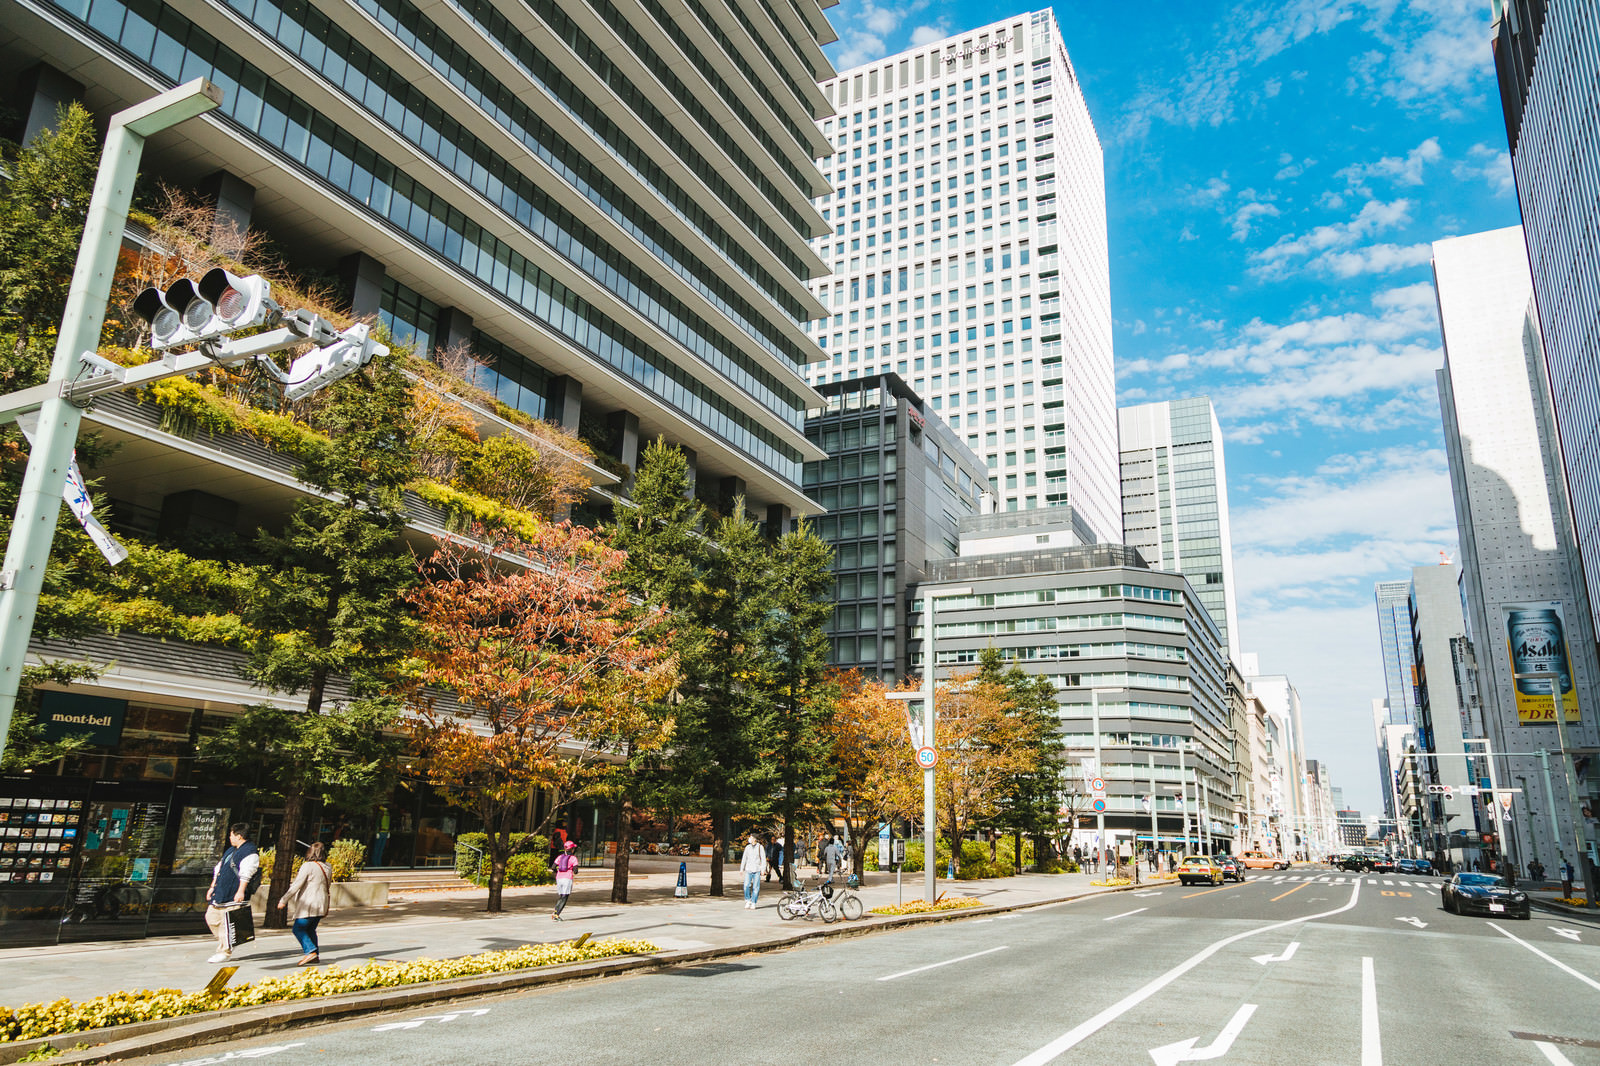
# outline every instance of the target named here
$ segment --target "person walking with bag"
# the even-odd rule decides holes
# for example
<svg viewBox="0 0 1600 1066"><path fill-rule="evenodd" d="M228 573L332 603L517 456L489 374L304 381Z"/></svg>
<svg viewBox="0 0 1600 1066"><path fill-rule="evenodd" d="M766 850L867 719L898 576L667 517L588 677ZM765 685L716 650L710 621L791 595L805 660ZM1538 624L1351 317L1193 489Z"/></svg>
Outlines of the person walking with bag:
<svg viewBox="0 0 1600 1066"><path fill-rule="evenodd" d="M555 861L555 870L557 890L557 899L551 919L559 921L563 920L561 913L568 901L573 888L578 861L576 854L577 844L569 839L565 844L564 851Z"/></svg>
<svg viewBox="0 0 1600 1066"><path fill-rule="evenodd" d="M228 961L235 945L255 938L248 905L249 896L259 884L260 858L256 847L249 839L249 824L236 822L229 830L229 847L214 868L213 878L206 894L206 923L218 940L219 950L208 959L209 964ZM232 924L244 924L249 930L249 936L236 938Z"/></svg>
<svg viewBox="0 0 1600 1066"><path fill-rule="evenodd" d="M767 856L756 835L752 832L742 853L741 862L741 870L744 880L744 909L756 909L761 888L763 872L769 868Z"/></svg>
<svg viewBox="0 0 1600 1066"><path fill-rule="evenodd" d="M326 916L331 908L332 869L325 860L326 847L321 841L310 845L306 859L287 892L278 904L293 922L292 930L304 953L295 965L303 966L319 962L319 946L316 931L322 917Z"/></svg>

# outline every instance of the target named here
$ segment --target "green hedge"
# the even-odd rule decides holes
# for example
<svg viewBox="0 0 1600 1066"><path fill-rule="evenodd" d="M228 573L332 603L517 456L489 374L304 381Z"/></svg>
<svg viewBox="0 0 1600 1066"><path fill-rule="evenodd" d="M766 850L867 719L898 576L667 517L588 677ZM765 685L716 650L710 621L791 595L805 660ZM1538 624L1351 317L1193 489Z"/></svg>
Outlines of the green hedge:
<svg viewBox="0 0 1600 1066"><path fill-rule="evenodd" d="M1007 834L996 842L996 860L992 864L989 859L989 845L985 842L963 841L962 862L957 879L975 879L1013 876L1013 838ZM907 873L920 872L924 869L922 841L913 839L906 844L906 862L902 870ZM950 853L948 842L943 839L936 839L937 873L942 877L948 868ZM1023 838L1023 867L1029 866L1034 858L1031 839ZM872 841L868 847L866 870L876 870L876 842Z"/></svg>
<svg viewBox="0 0 1600 1066"><path fill-rule="evenodd" d="M554 876L548 864L548 837L514 833L511 838L512 854L508 859L504 886L514 886L553 884ZM488 884L489 872L486 854L488 838L486 833L460 833L456 839L456 875L481 887Z"/></svg>

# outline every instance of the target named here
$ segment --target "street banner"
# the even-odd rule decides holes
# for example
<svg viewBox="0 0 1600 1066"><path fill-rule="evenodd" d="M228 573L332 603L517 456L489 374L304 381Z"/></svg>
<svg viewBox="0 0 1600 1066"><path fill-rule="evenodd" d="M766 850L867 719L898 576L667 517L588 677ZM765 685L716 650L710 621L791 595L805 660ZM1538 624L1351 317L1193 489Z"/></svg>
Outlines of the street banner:
<svg viewBox="0 0 1600 1066"><path fill-rule="evenodd" d="M1558 600L1526 603L1503 604L1501 609L1506 631L1509 660L1514 675L1548 672L1556 674L1561 703L1568 723L1580 722L1581 717L1578 700L1572 681L1562 606ZM1513 681L1519 724L1554 724L1554 702L1548 678L1523 677Z"/></svg>
<svg viewBox="0 0 1600 1066"><path fill-rule="evenodd" d="M923 718L921 705L905 699L903 702L909 738L914 751L924 746L923 739Z"/></svg>
<svg viewBox="0 0 1600 1066"><path fill-rule="evenodd" d="M80 523L91 541L113 567L128 558L128 551L103 525L93 514L93 502L80 471L74 451L62 494L64 500ZM32 447L38 424L38 412L25 412L14 419Z"/></svg>

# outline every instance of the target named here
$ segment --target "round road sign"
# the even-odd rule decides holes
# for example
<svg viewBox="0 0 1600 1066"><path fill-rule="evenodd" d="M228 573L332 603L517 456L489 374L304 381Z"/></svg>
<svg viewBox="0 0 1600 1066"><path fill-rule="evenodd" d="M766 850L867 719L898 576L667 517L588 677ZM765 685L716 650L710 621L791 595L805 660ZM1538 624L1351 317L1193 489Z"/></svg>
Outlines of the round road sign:
<svg viewBox="0 0 1600 1066"><path fill-rule="evenodd" d="M1100 793L1105 791L1105 784L1103 778L1096 777L1091 780L1091 791Z"/></svg>
<svg viewBox="0 0 1600 1066"><path fill-rule="evenodd" d="M918 748L916 752L916 760L919 767L925 770L934 768L937 761L937 752L933 747L924 745Z"/></svg>
<svg viewBox="0 0 1600 1066"><path fill-rule="evenodd" d="M1092 807L1095 813L1103 813L1106 809L1106 801L1103 799L1097 799L1092 802Z"/></svg>

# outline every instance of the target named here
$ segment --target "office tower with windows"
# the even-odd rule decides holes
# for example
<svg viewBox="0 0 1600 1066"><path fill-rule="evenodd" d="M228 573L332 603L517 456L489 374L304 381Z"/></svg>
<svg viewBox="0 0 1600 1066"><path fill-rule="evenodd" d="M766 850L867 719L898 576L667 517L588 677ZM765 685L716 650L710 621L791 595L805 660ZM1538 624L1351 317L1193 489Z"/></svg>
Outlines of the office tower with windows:
<svg viewBox="0 0 1600 1066"><path fill-rule="evenodd" d="M1595 40L1596 5L1580 0L1496 0L1493 48L1540 329L1567 494L1586 581L1591 616L1600 617L1600 309L1600 137L1595 136L1595 116L1600 113L1600 51Z"/></svg>
<svg viewBox="0 0 1600 1066"><path fill-rule="evenodd" d="M1138 549L1150 567L1183 572L1223 635L1225 650L1238 647L1236 594L1233 575L1227 487L1222 435L1211 402L1206 396L1126 407L1119 410L1123 543Z"/></svg>
<svg viewBox="0 0 1600 1066"><path fill-rule="evenodd" d="M1409 618L1411 587L1410 581L1384 581L1374 585L1380 646L1387 697L1387 721L1397 724L1410 724L1414 722L1416 701L1413 654Z"/></svg>
<svg viewBox="0 0 1600 1066"><path fill-rule="evenodd" d="M1456 511L1465 597L1465 630L1473 645L1484 731L1496 752L1521 753L1562 750L1547 680L1529 674L1556 668L1566 713L1565 744L1578 749L1600 747L1599 702L1600 667L1578 553L1561 499L1561 472L1525 245L1519 226L1434 242L1433 267L1446 364L1438 376L1445 443ZM1511 807L1510 855L1522 868L1535 857L1550 869L1563 856L1581 867L1576 849L1565 761L1552 760L1549 779L1532 754L1507 754L1496 764L1501 784L1526 776L1528 793ZM1580 800L1592 800L1597 777L1572 774ZM1530 818L1529 811L1554 812L1561 829L1553 834L1548 817ZM1545 649L1549 654L1530 659L1532 649Z"/></svg>
<svg viewBox="0 0 1600 1066"><path fill-rule="evenodd" d="M840 74L821 85L834 110L821 127L831 152L820 161L831 188L816 201L829 231L811 244L831 273L813 286L827 313L810 327L822 359L809 369L813 384L895 372L986 461L999 512L1071 505L1100 541L1119 541L1121 529L1102 150L1052 12L1045 10L964 32Z"/></svg>
<svg viewBox="0 0 1600 1066"><path fill-rule="evenodd" d="M1426 784L1452 786L1449 797L1430 791L1425 800L1429 837L1426 854L1437 859L1447 855L1458 866L1476 855L1476 836L1463 836L1463 832L1476 833L1474 800L1465 790L1473 779L1464 745L1465 721L1458 689L1453 644L1465 635L1459 586L1460 568L1451 562L1412 569L1409 636L1413 646L1416 680L1416 722L1419 751L1423 758L1419 770Z"/></svg>
<svg viewBox="0 0 1600 1066"><path fill-rule="evenodd" d="M826 511L814 521L819 536L834 546L835 610L830 622L830 663L891 684L906 676L906 645L900 625L905 616L904 590L924 579L929 561L958 555L961 521L982 512L988 488L985 466L941 420L927 415L923 401L893 373L817 386L825 403L808 414L806 433L830 458L805 464L804 488Z"/></svg>

